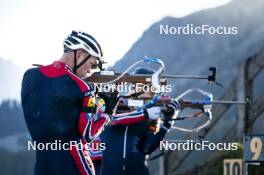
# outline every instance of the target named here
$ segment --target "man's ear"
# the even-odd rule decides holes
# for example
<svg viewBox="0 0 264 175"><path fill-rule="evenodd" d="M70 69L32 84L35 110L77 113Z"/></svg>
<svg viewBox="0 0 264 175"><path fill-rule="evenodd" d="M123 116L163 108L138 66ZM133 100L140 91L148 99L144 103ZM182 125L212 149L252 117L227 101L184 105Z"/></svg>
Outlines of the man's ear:
<svg viewBox="0 0 264 175"><path fill-rule="evenodd" d="M79 58L80 58L81 54L82 56L83 50L79 49L77 49L76 53L76 57Z"/></svg>

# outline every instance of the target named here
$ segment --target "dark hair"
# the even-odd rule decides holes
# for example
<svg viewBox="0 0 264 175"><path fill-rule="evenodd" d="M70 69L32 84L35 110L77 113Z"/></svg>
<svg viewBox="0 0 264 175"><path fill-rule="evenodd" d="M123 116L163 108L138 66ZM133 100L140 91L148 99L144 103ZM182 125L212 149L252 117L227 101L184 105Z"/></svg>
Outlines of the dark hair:
<svg viewBox="0 0 264 175"><path fill-rule="evenodd" d="M153 74L155 71L152 69L145 68L139 67L137 68L136 68L135 72L132 73L134 74Z"/></svg>

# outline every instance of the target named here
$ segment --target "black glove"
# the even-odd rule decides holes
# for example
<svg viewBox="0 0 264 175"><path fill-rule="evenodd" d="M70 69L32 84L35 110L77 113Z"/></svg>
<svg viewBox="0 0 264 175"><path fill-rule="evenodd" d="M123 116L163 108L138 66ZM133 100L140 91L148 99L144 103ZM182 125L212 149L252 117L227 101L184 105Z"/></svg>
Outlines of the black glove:
<svg viewBox="0 0 264 175"><path fill-rule="evenodd" d="M173 100L166 106L168 107L164 110L161 111L163 112L165 119L164 117L164 122L167 122L171 120L175 113L175 111L180 110L181 108L180 102L176 101L177 100Z"/></svg>
<svg viewBox="0 0 264 175"><path fill-rule="evenodd" d="M117 102L118 104L119 98L117 96L117 94L102 93L98 93L98 97L99 96L104 99L106 108L105 113L109 114L107 115L111 115L113 114L113 110L116 108Z"/></svg>

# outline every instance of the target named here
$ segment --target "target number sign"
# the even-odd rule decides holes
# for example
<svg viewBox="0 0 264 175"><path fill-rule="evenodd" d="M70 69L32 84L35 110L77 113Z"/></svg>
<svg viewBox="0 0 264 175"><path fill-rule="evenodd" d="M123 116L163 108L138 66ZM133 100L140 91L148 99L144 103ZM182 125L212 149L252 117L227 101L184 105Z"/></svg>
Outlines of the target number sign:
<svg viewBox="0 0 264 175"><path fill-rule="evenodd" d="M242 175L242 161L243 163L242 159L224 159L224 175Z"/></svg>
<svg viewBox="0 0 264 175"><path fill-rule="evenodd" d="M247 162L255 162L264 161L264 134L263 136L259 135L253 135L249 136L245 136L244 143L244 160Z"/></svg>

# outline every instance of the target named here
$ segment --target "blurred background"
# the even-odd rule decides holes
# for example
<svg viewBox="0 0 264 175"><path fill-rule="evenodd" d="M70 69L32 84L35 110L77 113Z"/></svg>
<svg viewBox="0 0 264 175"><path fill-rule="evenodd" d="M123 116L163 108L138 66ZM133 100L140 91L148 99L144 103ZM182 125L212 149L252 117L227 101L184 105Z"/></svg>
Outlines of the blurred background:
<svg viewBox="0 0 264 175"><path fill-rule="evenodd" d="M262 70L264 66L264 30L263 15L264 1L258 0L160 0L153 1L145 0L123 1L119 0L105 1L92 1L86 0L66 1L0 0L0 18L1 23L0 36L0 174L10 175L25 174L32 175L35 158L34 153L26 150L27 142L30 137L24 121L23 114L20 103L20 86L23 74L26 69L31 67L31 63L48 64L59 58L63 54L62 41L72 29L83 30L95 36L101 44L104 50L108 69L113 69L120 73L134 62L145 56L161 58L164 62L167 74L207 75L209 67L215 66L217 70L217 80L226 87L224 88L214 85L210 85L205 81L183 80L170 80L173 91L170 95L175 96L190 88L196 87L212 92L215 99L240 100L251 94L253 101L252 109L258 114L254 116L246 106L216 106L213 111L214 121L210 127L197 135L172 130L167 136L168 139L197 139L198 136L202 136L211 141L234 141L242 143L244 134L264 134L264 119L263 110L264 103L263 96L264 74ZM242 158L243 144L236 152L215 152L211 151L199 152L167 152L162 156L150 162L151 174L187 175L192 174L204 175L209 174L219 175L223 173L223 159L228 158ZM236 26L238 30L238 34L232 35L203 34L205 35L160 34L160 25L179 26L183 27L190 23L195 26L208 25L216 27L223 26L229 27ZM191 127L203 121L192 121L175 123L179 126ZM259 175L260 168L255 168L251 171Z"/></svg>

